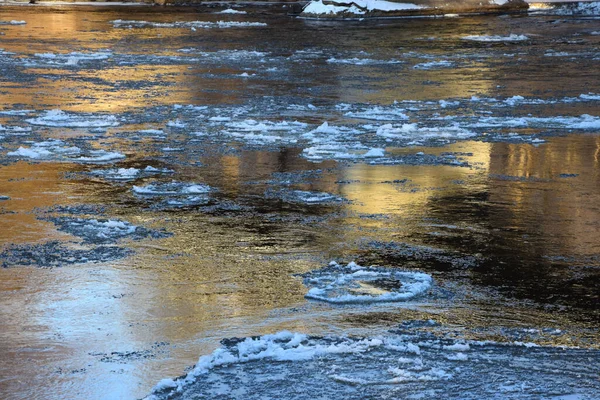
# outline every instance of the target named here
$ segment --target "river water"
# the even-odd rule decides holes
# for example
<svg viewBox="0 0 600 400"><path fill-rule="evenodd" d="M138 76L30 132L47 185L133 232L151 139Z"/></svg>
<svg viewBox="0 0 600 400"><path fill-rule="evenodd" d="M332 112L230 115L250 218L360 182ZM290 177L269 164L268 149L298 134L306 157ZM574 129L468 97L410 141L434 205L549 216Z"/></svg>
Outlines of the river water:
<svg viewBox="0 0 600 400"><path fill-rule="evenodd" d="M0 397L11 399L127 399L148 396L156 386L154 397L221 398L600 398L598 339L600 259L600 22L590 15L537 14L343 22L302 20L288 15L289 7L237 7L247 13L218 13L224 6L189 9L138 7L0 7L0 204L0 354ZM209 355L192 370L200 355Z"/></svg>

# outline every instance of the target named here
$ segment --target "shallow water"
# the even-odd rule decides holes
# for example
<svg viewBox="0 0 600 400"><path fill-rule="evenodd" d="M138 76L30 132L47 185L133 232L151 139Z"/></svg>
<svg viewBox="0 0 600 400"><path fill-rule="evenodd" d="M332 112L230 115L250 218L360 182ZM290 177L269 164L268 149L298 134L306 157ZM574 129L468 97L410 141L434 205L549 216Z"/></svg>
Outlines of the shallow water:
<svg viewBox="0 0 600 400"><path fill-rule="evenodd" d="M183 375L204 354L210 354L224 338L264 335L286 330L311 335L305 347L345 342L338 337L389 337L401 325L412 344L427 341L435 348L421 357L427 368L399 369L393 350L375 348L363 358L352 352L301 361L296 372L275 360L222 367L197 385L186 389L187 396L244 396L234 382L221 381L234 371L267 379L307 370L334 380L336 394L350 398L396 395L398 380L431 382L407 386L411 395L437 396L448 381L454 398L478 398L502 391L504 398L535 398L574 394L589 398L598 388L598 335L600 124L600 27L597 18L535 15L354 22L320 22L291 18L281 6L270 8L245 7L247 14L214 14L222 8L193 9L50 7L1 7L0 20L26 20L26 25L0 25L0 197L0 302L1 336L0 397L15 399L112 399L145 397L161 379ZM314 284L306 280L333 261L370 266L384 278L354 279L327 276L327 293L377 298L402 293L414 272L432 276L430 288L394 302L336 302L304 298ZM487 386L473 369L488 353L499 368L486 370L499 386ZM468 356L450 356L434 346L472 342ZM532 385L520 386L518 371L551 359L533 374ZM557 370L567 371L561 385L542 385ZM382 359L382 377L369 370L369 356ZM269 383L263 395L281 396ZM515 342L547 346L536 351ZM453 362L466 362L460 375ZM126 24L113 20L156 22Z"/></svg>

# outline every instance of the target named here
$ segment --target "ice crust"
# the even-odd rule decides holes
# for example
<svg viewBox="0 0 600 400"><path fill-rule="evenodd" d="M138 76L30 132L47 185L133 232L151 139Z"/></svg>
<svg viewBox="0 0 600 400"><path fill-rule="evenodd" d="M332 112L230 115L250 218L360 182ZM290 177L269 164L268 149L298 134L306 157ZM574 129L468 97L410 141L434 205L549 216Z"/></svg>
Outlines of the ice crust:
<svg viewBox="0 0 600 400"><path fill-rule="evenodd" d="M438 398L461 399L502 398L537 399L542 393L579 398L594 398L600 386L594 374L589 371L589 364L597 365L600 361L600 351L592 350L531 346L527 343L462 340L432 333L435 323L411 330L399 329L371 337L319 337L285 331L263 336L223 340L222 346L209 355L202 356L190 372L178 379L162 379L145 400L200 398L217 398L226 394L245 399L281 398L290 399L315 399L315 393L327 393L327 398ZM522 371L528 371L527 380L523 380ZM282 382L294 382L293 386Z"/></svg>
<svg viewBox="0 0 600 400"><path fill-rule="evenodd" d="M337 304L388 302L409 301L425 293L431 288L432 280L430 275L421 272L403 271L389 268L373 267L363 267L353 263L343 266L333 261L329 266L320 270L310 272L303 275L303 283L310 288L305 297L316 300Z"/></svg>
<svg viewBox="0 0 600 400"><path fill-rule="evenodd" d="M52 217L48 219L54 223L61 230L82 238L85 243L92 243L101 244L114 243L123 238L128 237L132 237L139 238L153 235L154 232L134 225L126 221L111 219L88 219L72 217Z"/></svg>

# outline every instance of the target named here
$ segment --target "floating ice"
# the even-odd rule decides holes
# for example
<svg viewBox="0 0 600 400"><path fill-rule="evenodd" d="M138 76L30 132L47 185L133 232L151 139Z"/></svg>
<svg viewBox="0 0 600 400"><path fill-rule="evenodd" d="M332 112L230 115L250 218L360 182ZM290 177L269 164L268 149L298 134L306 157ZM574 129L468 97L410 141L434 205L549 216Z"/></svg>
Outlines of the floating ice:
<svg viewBox="0 0 600 400"><path fill-rule="evenodd" d="M405 113L405 109L393 105L391 106L374 106L370 107L362 108L357 111L349 111L345 113L346 116L354 118L372 120L390 121L403 120L408 120L409 116Z"/></svg>
<svg viewBox="0 0 600 400"><path fill-rule="evenodd" d="M179 181L170 181L172 182L149 184L145 186L133 186L132 190L135 194L145 196L161 196L182 195L186 196L189 195L206 194L211 192L214 190L209 186L204 184L177 182Z"/></svg>
<svg viewBox="0 0 600 400"><path fill-rule="evenodd" d="M128 181L137 179L143 177L150 176L161 173L172 173L174 170L164 169L160 169L148 166L145 169L131 168L103 169L94 170L90 171L90 175L95 176L101 177L107 180L122 181Z"/></svg>
<svg viewBox="0 0 600 400"><path fill-rule="evenodd" d="M484 42L510 42L530 40L528 39L530 38L524 35L511 34L507 36L497 36L491 35L493 36L481 35L471 35L462 37L463 40L477 41Z"/></svg>
<svg viewBox="0 0 600 400"><path fill-rule="evenodd" d="M19 136L26 135L30 134L32 130L31 127L9 126L5 126L0 124L0 132L1 132L6 135L15 136Z"/></svg>
<svg viewBox="0 0 600 400"><path fill-rule="evenodd" d="M249 119L239 122L227 122L225 125L226 129L220 133L238 138L251 143L260 143L264 142L268 143L277 142L295 143L298 140L292 135L301 133L308 125L297 121L291 122L284 121L280 122L264 121L259 121ZM273 132L278 134L269 134L266 132Z"/></svg>
<svg viewBox="0 0 600 400"><path fill-rule="evenodd" d="M104 150L90 150L88 154L72 159L72 160L77 162L94 164L95 163L106 163L126 158L125 155L118 152L112 152Z"/></svg>
<svg viewBox="0 0 600 400"><path fill-rule="evenodd" d="M105 60L113 55L111 51L107 50L103 51L90 53L74 52L66 54L44 53L36 53L35 55L38 59L42 59L46 64L54 64L62 66L78 66L80 61L86 62L91 61Z"/></svg>
<svg viewBox="0 0 600 400"><path fill-rule="evenodd" d="M242 11L229 8L218 12L215 13L217 14L247 14L247 12L246 11Z"/></svg>
<svg viewBox="0 0 600 400"><path fill-rule="evenodd" d="M381 60L366 58L353 58L341 59L333 57L327 59L327 63L334 64L339 64L362 65L366 65L389 64L398 64L403 62L398 60L393 59L385 60Z"/></svg>
<svg viewBox="0 0 600 400"><path fill-rule="evenodd" d="M422 144L426 141L435 140L450 140L465 139L477 136L476 133L463 128L458 124L441 127L420 127L415 123L410 124L403 124L400 126L395 126L391 124L386 124L377 128L376 135L385 138L390 141L397 140L412 140L413 142L408 144L418 145Z"/></svg>
<svg viewBox="0 0 600 400"><path fill-rule="evenodd" d="M80 155L81 149L74 146L68 148L62 140L50 140L46 141L35 143L30 148L20 147L15 151L7 152L7 156L21 157L35 159L46 159Z"/></svg>
<svg viewBox="0 0 600 400"><path fill-rule="evenodd" d="M75 146L67 146L62 140L49 140L41 142L35 143L30 147L26 148L21 146L17 150L6 153L9 156L34 159L38 160L61 161L65 161L87 163L102 163L109 162L125 158L125 155L117 152L111 152L104 150L90 150L86 152Z"/></svg>
<svg viewBox="0 0 600 400"><path fill-rule="evenodd" d="M4 267L13 266L32 265L38 267L53 267L71 264L95 262L105 262L126 257L132 253L131 250L116 246L95 246L92 248L76 248L66 247L64 244L57 241L52 241L41 244L29 245L11 245L4 249L0 254L1 265Z"/></svg>
<svg viewBox="0 0 600 400"><path fill-rule="evenodd" d="M12 20L10 21L0 21L0 25L25 25L26 23L26 21L20 20Z"/></svg>
<svg viewBox="0 0 600 400"><path fill-rule="evenodd" d="M241 398L252 400L271 398L297 400L315 399L315 393L327 393L326 398L337 399L362 398L395 398L417 399L441 397L454 400L473 400L485 398L570 398L596 398L600 387L596 374L590 371L590 365L596 366L600 361L600 352L595 350L548 347L529 347L520 343L476 342L437 336L429 331L422 332L399 329L382 335L361 338L335 337L319 337L285 331L257 337L227 339L222 341L222 346L209 355L202 356L188 375L175 379L162 379L145 400L204 398L218 398L235 393ZM468 350L459 351L452 349L465 346ZM523 371L528 371L526 380L523 379ZM287 386L281 382L295 382ZM490 375L498 378L490 381Z"/></svg>
<svg viewBox="0 0 600 400"><path fill-rule="evenodd" d="M418 272L401 271L388 268L370 267L362 267L354 263L343 266L333 262L323 269L310 272L303 275L303 282L310 288L306 296L308 298L337 304L356 303L390 302L405 301L413 299L423 294L431 287L432 279L430 275Z"/></svg>
<svg viewBox="0 0 600 400"><path fill-rule="evenodd" d="M35 125L54 127L85 128L110 127L120 125L115 116L111 115L85 114L80 114L68 113L58 109L47 111L45 111L43 115L39 117L25 120L30 124Z"/></svg>
<svg viewBox="0 0 600 400"><path fill-rule="evenodd" d="M119 220L101 219L87 219L71 217L51 217L47 219L54 223L60 230L82 238L85 243L92 243L101 244L114 243L123 238L128 237L138 239L149 236L156 238L165 236L165 232L158 232L135 226L128 222Z"/></svg>
<svg viewBox="0 0 600 400"><path fill-rule="evenodd" d="M149 27L154 28L195 28L193 29L201 28L205 29L218 28L232 28L255 27L263 27L268 25L266 23L258 22L248 22L226 21L209 22L207 21L182 21L167 23L145 21L127 20L113 20L111 22L115 28L145 28Z"/></svg>
<svg viewBox="0 0 600 400"><path fill-rule="evenodd" d="M564 116L548 117L480 117L477 122L467 123L465 126L477 128L503 127L514 128L524 128L528 127L547 128L558 128L579 129L583 130L596 129L600 128L600 117L585 114L578 117L568 117Z"/></svg>
<svg viewBox="0 0 600 400"><path fill-rule="evenodd" d="M445 60L440 60L442 61L435 61L424 63L417 64L413 67L414 69L423 70L439 69L444 68L450 68L456 66L453 62Z"/></svg>
<svg viewBox="0 0 600 400"><path fill-rule="evenodd" d="M300 203L312 205L319 204L331 204L343 202L343 198L329 193L312 191L292 190L269 190L265 193L265 197L270 198L278 198L291 203Z"/></svg>

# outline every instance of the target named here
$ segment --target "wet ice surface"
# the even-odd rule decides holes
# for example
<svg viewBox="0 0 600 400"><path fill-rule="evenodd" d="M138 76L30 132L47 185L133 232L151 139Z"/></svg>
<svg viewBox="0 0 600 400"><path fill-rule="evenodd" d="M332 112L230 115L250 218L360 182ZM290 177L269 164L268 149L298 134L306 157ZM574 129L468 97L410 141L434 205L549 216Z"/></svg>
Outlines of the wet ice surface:
<svg viewBox="0 0 600 400"><path fill-rule="evenodd" d="M598 135L600 128L600 88L597 83L599 34L595 19L565 16L474 17L428 20L337 22L302 21L288 17L288 8L241 7L237 13L214 6L180 12L174 9L79 9L4 8L3 21L27 22L1 24L0 75L0 316L3 323L0 398L89 399L143 398L160 382L165 391L156 397L223 398L309 397L372 398L593 398L598 389L598 307ZM289 380L298 382L293 391L281 392ZM284 329L299 333L264 336ZM183 392L171 393L171 386L181 384Z"/></svg>
<svg viewBox="0 0 600 400"><path fill-rule="evenodd" d="M148 237L157 238L168 236L165 232L154 231L141 227L133 225L129 222L113 219L86 219L74 217L47 217L46 219L54 223L60 231L67 232L82 239L84 243L93 243L97 244L114 243L124 238L140 239Z"/></svg>
<svg viewBox="0 0 600 400"><path fill-rule="evenodd" d="M6 247L0 254L0 258L2 261L2 267L20 266L49 267L59 267L71 264L94 263L101 263L123 258L133 253L126 248L110 246L99 246L91 248L74 248L64 245L57 241L51 241L42 244L28 245L14 245Z"/></svg>
<svg viewBox="0 0 600 400"><path fill-rule="evenodd" d="M531 343L501 343L490 341L468 341L439 337L434 334L400 330L383 335L365 338L317 337L284 331L271 335L241 339L223 340L223 346L210 355L202 357L191 372L178 380L162 380L147 399L245 398L254 399L273 397L296 399L311 399L323 392L329 398L401 398L413 399L442 397L454 399L507 398L529 399L566 397L575 399L594 398L600 388L594 373L579 361L584 357L596 368L600 362L600 353L596 350L541 347ZM294 381L294 388L281 384ZM522 378L523 373L529 374L526 382Z"/></svg>

